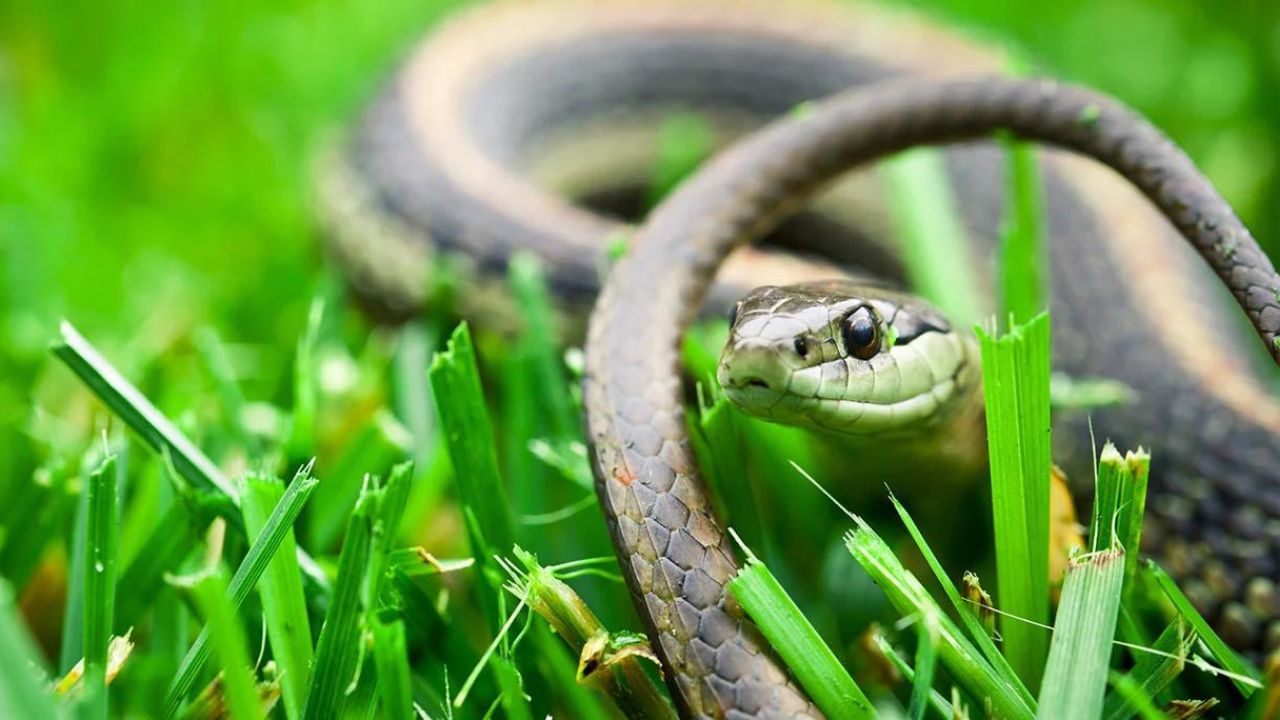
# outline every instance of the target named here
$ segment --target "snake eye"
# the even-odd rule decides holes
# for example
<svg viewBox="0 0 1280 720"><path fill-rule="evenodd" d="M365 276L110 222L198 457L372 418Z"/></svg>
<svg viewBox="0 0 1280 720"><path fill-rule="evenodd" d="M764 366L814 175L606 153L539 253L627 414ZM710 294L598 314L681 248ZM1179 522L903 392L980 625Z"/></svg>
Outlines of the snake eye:
<svg viewBox="0 0 1280 720"><path fill-rule="evenodd" d="M731 328L736 325L741 304L740 302L735 302L732 306L729 312L728 321Z"/></svg>
<svg viewBox="0 0 1280 720"><path fill-rule="evenodd" d="M794 349L798 356L802 359L807 357L809 350L809 345L805 336L801 335L796 337L794 341Z"/></svg>
<svg viewBox="0 0 1280 720"><path fill-rule="evenodd" d="M847 354L862 360L868 360L876 355L879 351L879 329L875 319L870 309L864 306L855 310L846 317L842 323L841 329Z"/></svg>

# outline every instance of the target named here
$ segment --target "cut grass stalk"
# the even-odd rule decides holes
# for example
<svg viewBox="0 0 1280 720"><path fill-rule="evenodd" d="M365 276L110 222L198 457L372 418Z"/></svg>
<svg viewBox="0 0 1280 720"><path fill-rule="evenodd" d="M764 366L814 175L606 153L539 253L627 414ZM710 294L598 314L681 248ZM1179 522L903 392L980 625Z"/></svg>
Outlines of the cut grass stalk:
<svg viewBox="0 0 1280 720"><path fill-rule="evenodd" d="M194 595L204 617L213 649L217 652L221 669L221 686L227 714L232 720L256 720L263 717L240 619L228 599L228 589L224 571L219 565L215 571L204 574L193 587Z"/></svg>
<svg viewBox="0 0 1280 720"><path fill-rule="evenodd" d="M653 657L646 641L640 638L641 651L635 642L620 648L614 646L615 640L580 596L557 575L558 569L541 566L536 557L517 546L513 550L515 562L501 561L509 579L506 589L544 619L579 658L578 680L601 690L610 696L623 714L635 720L650 718L675 718L674 712L640 664L638 657ZM567 575L574 572L567 566L561 566ZM593 645L599 646L589 653Z"/></svg>
<svg viewBox="0 0 1280 720"><path fill-rule="evenodd" d="M920 148L903 152L881 164L880 175L888 189L889 209L903 249L904 262L910 286L923 297L929 300L960 325L976 322L982 315L979 289L973 281L974 273L968 272L969 262L963 222L950 186L944 153L934 148Z"/></svg>
<svg viewBox="0 0 1280 720"><path fill-rule="evenodd" d="M1124 577L1124 551L1117 548L1087 554L1072 559L1067 570L1039 700L1037 718L1060 720L1090 720L1101 716Z"/></svg>
<svg viewBox="0 0 1280 720"><path fill-rule="evenodd" d="M1034 703L1028 703L1019 692L1016 681L1006 677L989 663L945 614L911 572L905 569L892 550L863 519L854 515L855 528L846 535L846 546L853 557L882 589L896 610L904 616L920 615L920 622L932 623L939 658L952 677L974 697L989 705L998 716L1011 719L1024 719L1033 717Z"/></svg>
<svg viewBox="0 0 1280 720"><path fill-rule="evenodd" d="M307 465L300 469L267 520L257 538L252 544L228 585L229 603L233 611L238 612L244 601L258 582L307 500L317 487L318 481L310 476L311 465ZM209 630L204 628L184 658L169 689L165 704L167 717L173 717L197 679L209 652Z"/></svg>
<svg viewBox="0 0 1280 720"><path fill-rule="evenodd" d="M1153 561L1147 560L1143 563L1147 574L1164 593L1182 618L1188 622L1213 657L1222 667L1231 681L1246 699L1262 686L1262 677L1257 668L1241 659L1217 634L1181 591L1171 577ZM1197 656L1192 662L1200 669L1211 674L1224 674L1219 670L1214 668Z"/></svg>
<svg viewBox="0 0 1280 720"><path fill-rule="evenodd" d="M1048 559L1050 504L1050 427L1049 404L1050 331L1049 316L1044 312L998 339L977 327L981 350L991 475L999 603L1004 612L1033 622L1001 622L1006 657L1030 689L1038 688L1048 649L1048 636L1033 624L1047 624L1049 617Z"/></svg>
<svg viewBox="0 0 1280 720"><path fill-rule="evenodd" d="M9 584L0 578L0 717L11 718L28 718L32 720L53 720L61 716L51 696L46 690L47 679L40 677L40 653L19 616Z"/></svg>
<svg viewBox="0 0 1280 720"><path fill-rule="evenodd" d="M116 586L116 559L119 525L117 495L116 455L110 453L90 475L87 490L87 515L85 546L83 614L84 682L85 698L91 705L89 712L92 717L106 717L108 710L106 675L108 648L111 637Z"/></svg>
<svg viewBox="0 0 1280 720"><path fill-rule="evenodd" d="M301 717L312 660L311 634L300 569L297 562L295 534L291 528L286 530L280 546L258 584L264 619L280 681L282 698L287 717L293 720ZM251 540L256 540L262 533L272 510L283 498L285 485L276 477L251 473L244 476L240 481L241 507L247 532Z"/></svg>
<svg viewBox="0 0 1280 720"><path fill-rule="evenodd" d="M870 718L876 716L875 708L770 571L733 532L735 538L745 555L745 561L738 573L728 584L728 589L754 622L819 708L829 717L848 718Z"/></svg>

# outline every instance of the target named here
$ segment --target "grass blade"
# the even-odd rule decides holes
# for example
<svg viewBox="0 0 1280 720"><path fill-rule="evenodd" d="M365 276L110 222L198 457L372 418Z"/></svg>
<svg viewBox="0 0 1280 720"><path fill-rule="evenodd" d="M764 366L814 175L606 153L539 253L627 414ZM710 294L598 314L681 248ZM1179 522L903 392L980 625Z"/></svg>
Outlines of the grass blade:
<svg viewBox="0 0 1280 720"><path fill-rule="evenodd" d="M436 354L428 373L456 481L474 557L495 591L500 590L502 572L494 560L494 556L515 545L515 529L506 490L499 473L493 429L485 403L469 327L463 322L452 333L445 352ZM492 593L481 592L480 596L495 630L502 621L503 616Z"/></svg>
<svg viewBox="0 0 1280 720"><path fill-rule="evenodd" d="M403 621L397 619L389 622L379 622L374 625L374 655L381 698L382 716L392 718L412 718L416 714L413 707L412 682L406 647L405 629Z"/></svg>
<svg viewBox="0 0 1280 720"><path fill-rule="evenodd" d="M1032 696L1005 657L999 650L982 624L974 607L963 599L959 591L947 575L936 555L926 541L914 520L896 497L890 494L891 501L920 552L933 572L936 579L968 632L969 640L975 643L992 667L1016 690L1028 707L1034 704Z"/></svg>
<svg viewBox="0 0 1280 720"><path fill-rule="evenodd" d="M49 693L45 689L48 680L39 676L39 651L20 619L11 589L7 582L0 580L0 717L11 718L28 718L32 720L52 720L60 716Z"/></svg>
<svg viewBox="0 0 1280 720"><path fill-rule="evenodd" d="M872 637L875 647L886 658L908 683L912 683L914 696L916 685L916 671L897 652L888 640L877 631ZM957 718L963 716L956 713L951 703L937 691L930 689L928 702L936 714L945 718Z"/></svg>
<svg viewBox="0 0 1280 720"><path fill-rule="evenodd" d="M52 352L115 414L119 417L157 453L167 455L180 475L199 489L215 489L238 505L239 499L233 485L209 458L180 431L135 387L126 379L67 321L60 325L61 341L52 345ZM324 587L326 582L323 574L304 550L299 549L299 562L318 586Z"/></svg>
<svg viewBox="0 0 1280 720"><path fill-rule="evenodd" d="M227 713L232 720L256 720L263 717L252 672L243 629L241 622L228 599L228 590L224 570L219 566L216 571L205 574L193 587L195 598L204 616L213 648L217 653L221 667L221 685Z"/></svg>
<svg viewBox="0 0 1280 720"><path fill-rule="evenodd" d="M87 516L84 572L83 631L85 697L91 705L90 714L95 717L107 717L108 708L106 676L108 649L111 637L116 586L116 555L119 525L117 495L116 455L108 455L90 475L87 493Z"/></svg>
<svg viewBox="0 0 1280 720"><path fill-rule="evenodd" d="M1123 675L1113 674L1112 685L1118 690L1106 699L1102 716L1106 720L1128 720L1135 712L1142 713L1147 709L1143 702L1144 698L1148 703L1168 686L1184 668L1186 659L1195 641L1195 634L1188 631L1188 626L1180 619L1165 630L1156 641L1153 648L1157 653L1138 653L1133 669Z"/></svg>
<svg viewBox="0 0 1280 720"><path fill-rule="evenodd" d="M229 603L233 611L238 612L244 601L262 576L287 533L308 499L315 490L319 481L310 476L310 464L299 470L281 500L274 509L234 574L228 586ZM194 684L209 654L209 631L207 626L197 638L183 659L166 698L166 716L173 717Z"/></svg>
<svg viewBox="0 0 1280 720"><path fill-rule="evenodd" d="M1038 705L1037 718L1060 720L1091 720L1101 716L1124 578L1124 551L1116 548L1074 558L1068 567Z"/></svg>
<svg viewBox="0 0 1280 720"><path fill-rule="evenodd" d="M920 622L932 623L939 658L952 677L974 697L990 705L996 715L1013 720L1032 718L1033 704L1026 701L1019 691L1017 685L995 669L963 635L959 629L945 614L915 577L901 563L888 545L859 517L853 516L857 527L846 536L846 546L853 557L879 585L897 611L905 616L920 615Z"/></svg>
<svg viewBox="0 0 1280 720"><path fill-rule="evenodd" d="M1178 612L1191 626L1216 661L1231 674L1231 680L1243 696L1248 697L1261 686L1262 677L1256 668L1242 660L1217 634L1181 591L1171 577L1153 561L1147 560L1144 565L1149 575L1168 598ZM1200 669L1206 669L1202 664Z"/></svg>
<svg viewBox="0 0 1280 720"><path fill-rule="evenodd" d="M1050 437L1049 397L1050 331L1048 314L1042 314L997 339L979 328L990 459L999 599L1003 612L1043 625L1049 620L1049 599ZM1030 689L1037 689L1048 648L1048 636L1032 623L1002 622L1006 657Z"/></svg>
<svg viewBox="0 0 1280 720"><path fill-rule="evenodd" d="M874 707L769 570L738 540L746 556L746 562L728 585L730 592L757 625L799 682L822 711L830 717L848 718L875 717Z"/></svg>
<svg viewBox="0 0 1280 720"><path fill-rule="evenodd" d="M53 344L52 350L114 414L119 417L157 453L169 452L175 467L182 476L197 487L214 488L236 501L236 489L211 460L180 431L135 387L127 380L67 321L60 325L61 342Z"/></svg>
<svg viewBox="0 0 1280 720"><path fill-rule="evenodd" d="M897 236L901 239L904 263L910 286L960 324L975 322L982 316L981 294L973 280L974 274L966 271L969 265L964 226L949 183L944 153L933 148L918 148L901 153L882 164L881 175L888 190L889 205Z"/></svg>
<svg viewBox="0 0 1280 720"><path fill-rule="evenodd" d="M314 668L311 678L303 718L341 717L347 698L347 690L356 679L355 673L361 653L361 592L366 572L371 560L373 529L376 520L381 490L368 487L359 497L347 528L330 606L316 647Z"/></svg>
<svg viewBox="0 0 1280 720"><path fill-rule="evenodd" d="M311 634L300 570L296 556L295 532L290 528L285 531L280 546L258 584L266 628L280 679L282 699L288 719L295 720L301 716L312 659ZM253 541L260 537L265 528L272 509L278 506L284 495L284 485L277 477L250 473L241 479L242 512L247 532Z"/></svg>
<svg viewBox="0 0 1280 720"><path fill-rule="evenodd" d="M1001 233L1000 260L1000 318L1009 318L1011 322L1026 322L1048 307L1044 273L1047 261L1044 245L1044 214L1037 152L1033 144L1005 136L1001 140L1005 151L1008 194L1005 205L1013 211L1006 213Z"/></svg>

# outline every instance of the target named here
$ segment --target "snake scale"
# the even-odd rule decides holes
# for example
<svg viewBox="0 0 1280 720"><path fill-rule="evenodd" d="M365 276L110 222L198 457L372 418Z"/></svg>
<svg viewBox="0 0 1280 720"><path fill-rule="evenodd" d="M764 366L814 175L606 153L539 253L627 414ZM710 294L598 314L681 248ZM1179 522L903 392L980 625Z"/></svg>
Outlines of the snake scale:
<svg viewBox="0 0 1280 720"><path fill-rule="evenodd" d="M724 593L737 563L701 480L686 436L678 353L681 334L704 304L723 308L754 286L786 286L831 270L811 255L901 282L904 274L875 174L849 170L913 145L950 143L945 165L972 248L969 269L984 290L992 287L988 259L999 230L1004 193L1002 155L987 139L998 129L1069 150L1042 153L1051 270L1055 369L1080 377L1108 377L1126 383L1137 400L1092 414L1098 436L1156 448L1146 543L1233 646L1257 654L1280 647L1280 406L1269 393L1256 346L1244 340L1223 283L1275 356L1280 325L1280 279L1247 230L1187 158L1150 125L1104 96L1047 81L962 78L999 71L999 57L913 16L864 5L748 2L498 3L458 13L415 48L320 175L318 202L331 252L360 294L395 314L419 307L431 267L447 257L482 289L462 297L464 315L491 312L494 278L517 249L541 255L566 306L584 306L600 292L588 327L584 400L599 492L624 573L682 714L699 717L802 717L817 713ZM600 288L609 245L629 228L612 213L632 213L652 167L656 127L674 112L696 112L725 144L814 99L808 109L731 145L650 214ZM1086 420L1066 414L1054 420L1055 460L1078 466L1090 456ZM742 246L775 229L773 237L800 254ZM848 314L842 353L870 326ZM862 303L875 322L886 308Z"/></svg>

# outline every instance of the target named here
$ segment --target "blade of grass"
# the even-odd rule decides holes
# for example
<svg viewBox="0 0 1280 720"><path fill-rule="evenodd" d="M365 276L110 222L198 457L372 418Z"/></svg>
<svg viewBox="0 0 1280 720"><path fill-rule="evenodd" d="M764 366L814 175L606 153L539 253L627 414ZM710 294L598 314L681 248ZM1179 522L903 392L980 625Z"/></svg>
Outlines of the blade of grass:
<svg viewBox="0 0 1280 720"><path fill-rule="evenodd" d="M306 457L314 446L314 437L318 396L318 372L317 349L319 334L324 315L324 297L318 294L312 300L304 332L299 338L294 360L293 385L293 403L287 454L296 458Z"/></svg>
<svg viewBox="0 0 1280 720"><path fill-rule="evenodd" d="M221 668L221 685L227 713L232 720L256 720L263 717L252 672L243 629L240 619L228 600L228 589L224 570L219 566L212 572L206 573L193 587L195 598L204 616L213 648L217 653Z"/></svg>
<svg viewBox="0 0 1280 720"><path fill-rule="evenodd" d="M580 440L582 422L572 398L558 343L560 332L552 308L551 299L542 265L537 256L527 253L518 253L511 260L508 271L509 281L523 324L521 341L527 348L545 415L554 438Z"/></svg>
<svg viewBox="0 0 1280 720"><path fill-rule="evenodd" d="M52 720L60 716L50 694L46 691L47 679L40 677L39 651L20 619L10 586L4 580L0 580L0 717L13 718L29 718L33 720Z"/></svg>
<svg viewBox="0 0 1280 720"><path fill-rule="evenodd" d="M295 720L301 716L312 659L311 634L300 570L296 557L296 544L293 529L285 530L280 546L258 584L264 619L280 679L282 699L288 719ZM284 485L278 478L250 472L241 478L242 511L248 536L254 541L261 536L271 512L284 497Z"/></svg>
<svg viewBox="0 0 1280 720"><path fill-rule="evenodd" d="M194 338L196 347L207 369L213 377L221 403L225 430L230 437L252 457L256 455L257 449L243 422L245 401L225 346L215 329L209 327L204 327L197 331Z"/></svg>
<svg viewBox="0 0 1280 720"><path fill-rule="evenodd" d="M1004 612L1033 622L1002 622L1005 655L1029 689L1037 689L1048 648L1048 636L1032 623L1047 624L1049 617L1048 564L1050 504L1050 428L1049 405L1050 328L1048 315L1043 313L998 339L977 327L981 351L990 461L999 599Z"/></svg>
<svg viewBox="0 0 1280 720"><path fill-rule="evenodd" d="M922 720L930 700L937 657L935 641L930 623L920 622L917 625L917 646L914 664L915 677L913 683L908 707L907 716L913 720Z"/></svg>
<svg viewBox="0 0 1280 720"><path fill-rule="evenodd" d="M1009 318L1011 322L1026 322L1048 307L1044 273L1047 261L1044 245L1044 222L1043 197L1035 144L1020 141L1008 135L999 139L1005 151L1007 187L1006 207L1013 211L1006 212L1001 231L1000 264L1000 295L999 318Z"/></svg>
<svg viewBox="0 0 1280 720"><path fill-rule="evenodd" d="M733 533L746 558L737 575L729 582L728 589L755 623L789 668L796 679L825 714L831 717L845 718L876 717L874 707L769 570Z"/></svg>
<svg viewBox="0 0 1280 720"><path fill-rule="evenodd" d="M1119 541L1126 552L1125 586L1127 595L1134 585L1134 578L1139 565L1143 520L1145 512L1151 457L1149 453L1140 447L1137 451L1126 452L1125 459L1127 482L1122 486L1117 527Z"/></svg>
<svg viewBox="0 0 1280 720"><path fill-rule="evenodd" d="M136 624L144 611L156 601L156 594L163 585L165 573L174 571L182 560L197 546L201 534L215 516L214 501L206 494L202 495L192 491L179 491L175 500L156 524L144 545L145 550L138 553L120 576L119 587L129 589L117 596L117 612L120 627L130 627Z"/></svg>
<svg viewBox="0 0 1280 720"><path fill-rule="evenodd" d="M1104 447L1098 458L1097 469L1096 491L1090 527L1090 550L1095 553L1103 551L1115 546L1118 540L1117 534L1119 510L1121 503L1122 488L1127 482L1126 474L1128 469L1115 445L1109 442Z"/></svg>
<svg viewBox="0 0 1280 720"><path fill-rule="evenodd" d="M197 486L215 488L232 499L237 500L235 488L210 459L201 451L125 378L67 321L60 325L61 342L52 345L52 352L68 366L111 411L119 417L153 449L158 452L169 451L176 468L187 480Z"/></svg>
<svg viewBox="0 0 1280 720"><path fill-rule="evenodd" d="M341 717L347 700L347 689L355 679L355 671L362 653L361 640L361 594L366 572L373 554L373 531L382 490L367 482L357 501L348 524L339 560L338 573L330 606L316 647L314 668L311 676L303 718Z"/></svg>
<svg viewBox="0 0 1280 720"><path fill-rule="evenodd" d="M381 703L382 716L392 718L411 718L416 715L413 705L412 682L406 647L404 621L396 620L376 623L373 627L374 641L373 645Z"/></svg>
<svg viewBox="0 0 1280 720"><path fill-rule="evenodd" d="M846 546L853 557L879 585L897 611L905 616L919 615L922 622L933 623L939 658L952 677L974 697L990 705L994 713L1003 718L1024 719L1032 717L1034 704L1026 701L1012 682L995 669L967 639L936 603L913 574L906 570L891 549L861 517L852 516L857 527L846 535Z"/></svg>
<svg viewBox="0 0 1280 720"><path fill-rule="evenodd" d="M116 455L110 453L90 475L87 491L87 516L85 544L83 621L84 675L85 697L91 705L90 714L95 717L107 717L108 707L106 676L108 647L111 638L116 584L116 554L119 525L117 497Z"/></svg>
<svg viewBox="0 0 1280 720"><path fill-rule="evenodd" d="M1088 554L1073 559L1068 567L1039 699L1037 718L1060 720L1091 720L1101 716L1124 578L1124 551L1117 548Z"/></svg>
<svg viewBox="0 0 1280 720"><path fill-rule="evenodd" d="M502 572L493 559L496 554L515 545L515 532L506 490L499 474L493 427L486 407L474 350L468 326L463 322L452 333L445 352L436 354L428 373L456 480L474 558L494 591L500 591ZM496 630L504 615L496 605L495 594L480 591L481 600L490 618L492 628Z"/></svg>
<svg viewBox="0 0 1280 720"><path fill-rule="evenodd" d="M1180 619L1167 627L1153 645L1154 653L1136 653L1136 661L1132 670L1121 675L1113 672L1111 682L1117 691L1106 698L1102 715L1105 720L1124 720L1144 711L1143 698L1149 703L1167 687L1182 671L1189 653L1195 642L1195 634L1188 631L1188 626Z"/></svg>
<svg viewBox="0 0 1280 720"><path fill-rule="evenodd" d="M280 545L308 499L315 490L319 481L310 476L311 465L307 465L300 469L267 520L257 539L253 542L229 583L228 591L232 610L238 612L244 601L262 576ZM173 717L193 686L209 654L209 630L205 627L184 657L166 696L166 717Z"/></svg>
<svg viewBox="0 0 1280 720"><path fill-rule="evenodd" d="M1217 634L1181 591L1171 577L1153 561L1146 560L1144 567L1149 576L1164 593L1177 611L1191 626L1217 662L1231 674L1230 678L1242 695L1249 698L1261 685L1262 677L1256 668L1242 660ZM1212 672L1204 663L1196 663L1201 669Z"/></svg>
<svg viewBox="0 0 1280 720"><path fill-rule="evenodd" d="M1034 699L1005 657L999 650L984 627L975 608L964 600L955 584L950 580L937 557L907 510L894 495L890 494L891 501L920 552L933 572L936 579L968 632L969 640L975 643L994 670L1000 674L1008 684L1014 687L1027 706L1034 705Z"/></svg>
<svg viewBox="0 0 1280 720"><path fill-rule="evenodd" d="M876 647L889 661L908 683L912 683L913 691L917 685L915 671L896 651L888 640L877 631L872 638ZM954 711L952 704L940 693L931 689L929 693L929 704L938 715L945 718L961 717Z"/></svg>
<svg viewBox="0 0 1280 720"><path fill-rule="evenodd" d="M238 505L239 499L232 484L209 458L180 431L144 396L126 379L67 321L60 325L61 342L54 343L51 350L111 411L119 417L153 450L163 455L167 454L179 474L199 489L215 489ZM313 559L299 548L299 563L318 587L325 588L327 581Z"/></svg>
<svg viewBox="0 0 1280 720"><path fill-rule="evenodd" d="M1114 691L1107 701L1109 706L1112 700L1119 700L1121 711L1117 714L1106 713L1104 717L1129 719L1136 716L1144 720L1167 720L1167 716L1154 702L1151 694L1129 674L1121 674L1113 671L1108 679Z"/></svg>
<svg viewBox="0 0 1280 720"><path fill-rule="evenodd" d="M897 235L901 239L904 263L910 286L961 325L977 321L982 315L981 294L973 279L976 274L965 271L969 268L964 226L949 182L944 153L932 148L920 148L903 152L881 164L880 176L888 190L889 207Z"/></svg>

